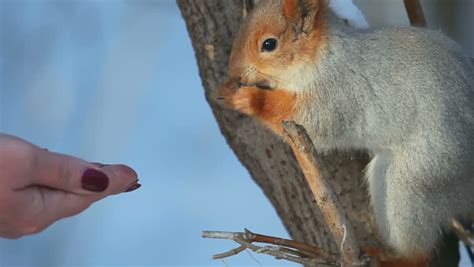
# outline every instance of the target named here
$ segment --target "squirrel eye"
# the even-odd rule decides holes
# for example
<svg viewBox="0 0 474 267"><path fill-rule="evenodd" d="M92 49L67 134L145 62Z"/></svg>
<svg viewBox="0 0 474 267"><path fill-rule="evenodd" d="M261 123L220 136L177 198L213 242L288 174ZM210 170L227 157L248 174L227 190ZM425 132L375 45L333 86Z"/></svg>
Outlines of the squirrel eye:
<svg viewBox="0 0 474 267"><path fill-rule="evenodd" d="M268 38L263 42L261 50L263 52L270 52L276 49L277 47L278 41L274 38Z"/></svg>

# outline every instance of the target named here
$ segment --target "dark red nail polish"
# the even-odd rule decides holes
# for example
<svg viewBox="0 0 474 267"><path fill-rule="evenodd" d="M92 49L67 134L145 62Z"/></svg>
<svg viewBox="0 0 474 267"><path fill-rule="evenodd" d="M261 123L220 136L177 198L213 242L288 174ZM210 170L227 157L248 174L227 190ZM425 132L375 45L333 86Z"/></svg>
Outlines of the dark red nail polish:
<svg viewBox="0 0 474 267"><path fill-rule="evenodd" d="M123 192L131 192L136 190L141 187L141 184L137 183L135 183L126 190Z"/></svg>
<svg viewBox="0 0 474 267"><path fill-rule="evenodd" d="M84 173L82 177L82 188L89 191L96 192L101 192L105 191L109 184L109 179L106 174L100 171L93 169L87 169Z"/></svg>

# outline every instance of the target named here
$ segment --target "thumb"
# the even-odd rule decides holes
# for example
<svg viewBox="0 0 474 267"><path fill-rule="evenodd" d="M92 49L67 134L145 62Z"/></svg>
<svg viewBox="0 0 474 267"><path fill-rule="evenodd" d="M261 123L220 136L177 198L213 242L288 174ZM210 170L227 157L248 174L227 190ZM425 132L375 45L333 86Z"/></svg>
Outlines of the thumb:
<svg viewBox="0 0 474 267"><path fill-rule="evenodd" d="M104 170L93 164L71 156L50 152L39 148L35 154L35 159L32 171L31 184L43 186L76 194L84 195L107 191L108 192L119 192L137 180L137 175L135 171L129 167L124 165L119 165L114 168L108 168ZM120 170L111 172L111 170L119 169Z"/></svg>

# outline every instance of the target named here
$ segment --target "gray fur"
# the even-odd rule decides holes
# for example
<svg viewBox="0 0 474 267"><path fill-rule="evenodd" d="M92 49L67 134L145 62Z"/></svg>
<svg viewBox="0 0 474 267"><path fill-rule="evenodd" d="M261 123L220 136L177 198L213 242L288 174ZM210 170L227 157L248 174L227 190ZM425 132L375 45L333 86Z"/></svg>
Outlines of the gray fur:
<svg viewBox="0 0 474 267"><path fill-rule="evenodd" d="M372 202L380 232L390 245L403 255L433 251L442 231L449 227L450 218L474 213L474 72L470 61L456 44L440 33L431 30L410 28L394 28L361 32L333 25L329 30L327 45L319 56L313 67L304 66L296 71L298 77L313 77L294 82L296 87L310 95L313 100L312 108L299 111L298 122L303 124L320 150L339 149L367 149L375 156L368 168L367 175Z"/></svg>

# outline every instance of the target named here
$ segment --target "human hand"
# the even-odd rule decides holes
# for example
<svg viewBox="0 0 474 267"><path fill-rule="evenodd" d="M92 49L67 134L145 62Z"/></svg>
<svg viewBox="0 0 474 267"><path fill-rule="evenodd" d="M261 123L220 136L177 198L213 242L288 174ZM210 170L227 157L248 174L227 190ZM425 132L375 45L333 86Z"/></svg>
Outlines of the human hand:
<svg viewBox="0 0 474 267"><path fill-rule="evenodd" d="M135 171L124 165L104 165L97 163L91 163L69 156L50 152L21 139L8 135L0 134L0 237L11 238L16 238L41 231L56 221L79 213L87 208L93 203L110 195L133 191L140 186Z"/></svg>

